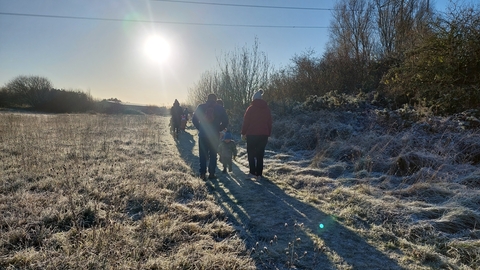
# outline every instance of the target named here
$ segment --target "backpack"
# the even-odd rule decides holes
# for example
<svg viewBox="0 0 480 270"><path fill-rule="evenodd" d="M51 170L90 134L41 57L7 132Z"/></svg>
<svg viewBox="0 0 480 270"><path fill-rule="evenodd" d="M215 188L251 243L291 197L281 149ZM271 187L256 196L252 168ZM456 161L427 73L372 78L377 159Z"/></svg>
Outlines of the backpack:
<svg viewBox="0 0 480 270"><path fill-rule="evenodd" d="M214 108L215 104L211 105L208 105L205 111L205 118L206 122L212 124L214 121L215 117L214 112Z"/></svg>

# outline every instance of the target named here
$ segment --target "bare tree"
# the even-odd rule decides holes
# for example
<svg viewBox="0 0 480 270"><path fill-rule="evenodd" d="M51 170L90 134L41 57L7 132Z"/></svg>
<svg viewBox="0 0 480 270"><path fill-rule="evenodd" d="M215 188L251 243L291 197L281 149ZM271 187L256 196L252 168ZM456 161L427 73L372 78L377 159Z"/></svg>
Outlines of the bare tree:
<svg viewBox="0 0 480 270"><path fill-rule="evenodd" d="M214 93L218 95L221 83L221 81L218 72L214 71L205 71L201 76L200 80L196 83L194 87L188 90L188 100L191 105L194 105L202 103L206 101L209 94Z"/></svg>
<svg viewBox="0 0 480 270"><path fill-rule="evenodd" d="M373 12L373 5L365 0L341 0L334 11L330 37L332 45L349 57L355 59L355 61L362 66L370 60L373 47Z"/></svg>
<svg viewBox="0 0 480 270"><path fill-rule="evenodd" d="M334 90L339 90L343 92L354 92L366 77L366 71L372 57L374 46L373 27L374 23L373 16L373 5L366 0L340 0L336 6L331 24L330 38L327 53L330 59L329 64L331 69L337 69L337 73L342 75L339 79L343 81L338 83L339 89L331 89ZM342 71L342 67L348 68Z"/></svg>
<svg viewBox="0 0 480 270"><path fill-rule="evenodd" d="M320 59L315 56L315 51L311 49L303 53L292 57L292 64L286 68L275 72L271 77L269 88L269 97L277 103L283 106L288 106L296 102L302 102L306 100L307 96L312 95L322 95L324 89L322 84L324 77L321 70Z"/></svg>
<svg viewBox="0 0 480 270"><path fill-rule="evenodd" d="M6 84L5 88L10 92L17 97L20 103L28 105L33 107L37 107L46 101L49 92L53 87L52 83L46 78L38 76L18 76Z"/></svg>
<svg viewBox="0 0 480 270"><path fill-rule="evenodd" d="M221 57L218 58L221 79L221 83L218 95L223 99L226 106L231 110L236 113L243 111L248 104L250 104L252 95L260 88L264 88L267 86L270 72L270 66L269 61L265 53L259 51L259 45L258 38L255 38L254 45L250 48L246 47L238 48L231 52L226 53Z"/></svg>
<svg viewBox="0 0 480 270"><path fill-rule="evenodd" d="M270 65L267 57L265 53L259 51L259 45L257 37L252 48L245 47L241 48L236 48L233 52L228 52L218 58L218 70L207 72L204 73L199 81L193 88L189 90L189 102L193 104L198 104L205 101L208 93L214 93L223 100L226 108L230 114L241 115L244 109L250 104L252 95L260 88L267 88L270 70Z"/></svg>
<svg viewBox="0 0 480 270"><path fill-rule="evenodd" d="M394 54L402 54L407 50L413 47L428 31L428 25L432 15L430 0L374 0L374 4L377 12L377 33L382 54L386 56Z"/></svg>
<svg viewBox="0 0 480 270"><path fill-rule="evenodd" d="M293 84L294 80L293 74L286 69L282 69L273 73L270 78L270 82L267 88L268 97L271 102L271 108L276 112L282 113L286 113L294 102L291 97L292 92L294 92L294 88Z"/></svg>
<svg viewBox="0 0 480 270"><path fill-rule="evenodd" d="M320 95L325 93L322 90L321 92L322 86L321 82L322 76L320 68L320 62L318 58L314 56L316 51L309 50L300 55L296 55L292 58L293 64L293 72L295 75L295 81L296 89L292 94L292 98L298 101L304 101L308 95Z"/></svg>

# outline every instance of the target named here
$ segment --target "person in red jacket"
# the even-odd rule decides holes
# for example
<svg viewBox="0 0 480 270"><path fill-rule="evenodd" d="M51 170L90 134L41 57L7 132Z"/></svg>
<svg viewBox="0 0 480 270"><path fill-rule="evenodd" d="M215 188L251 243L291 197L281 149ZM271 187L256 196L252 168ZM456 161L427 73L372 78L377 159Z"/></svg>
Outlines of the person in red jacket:
<svg viewBox="0 0 480 270"><path fill-rule="evenodd" d="M262 98L264 90L260 89L253 95L251 105L246 110L244 117L241 131L242 139L246 139L247 145L247 152L249 167L249 172L248 177L249 179L253 178L260 179L262 178L265 148L272 130L272 120L271 111L266 102Z"/></svg>

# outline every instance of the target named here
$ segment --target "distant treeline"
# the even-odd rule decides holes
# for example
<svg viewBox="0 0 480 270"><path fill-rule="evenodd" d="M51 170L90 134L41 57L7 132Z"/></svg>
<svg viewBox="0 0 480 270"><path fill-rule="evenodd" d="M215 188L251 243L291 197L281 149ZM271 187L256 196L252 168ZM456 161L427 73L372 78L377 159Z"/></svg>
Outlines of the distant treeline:
<svg viewBox="0 0 480 270"><path fill-rule="evenodd" d="M105 99L101 101L94 99L90 94L81 91L57 89L53 88L51 82L46 78L38 76L19 76L13 79L0 89L0 107L14 109L18 109L29 110L48 113L93 113L120 114L146 114L167 115L168 111L166 107L161 107L150 105L145 106L125 104L115 98Z"/></svg>

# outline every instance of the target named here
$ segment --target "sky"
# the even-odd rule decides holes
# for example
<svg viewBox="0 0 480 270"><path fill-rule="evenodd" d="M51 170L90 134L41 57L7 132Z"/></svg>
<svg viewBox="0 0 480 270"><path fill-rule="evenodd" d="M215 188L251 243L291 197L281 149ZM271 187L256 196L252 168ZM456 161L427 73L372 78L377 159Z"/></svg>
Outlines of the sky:
<svg viewBox="0 0 480 270"><path fill-rule="evenodd" d="M187 102L188 90L193 88L203 73L218 69L218 60L227 53L245 47L251 49L257 37L259 44L258 49L266 54L271 65L275 68L285 67L291 63L291 58L311 50L321 57L329 38L329 29L335 0L193 0L186 1L146 0L0 0L0 87L18 76L39 76L49 79L56 89L61 89L88 92L95 99L117 98L125 103L164 106L170 106L176 98L181 102ZM444 9L449 0L436 0L434 6L439 10ZM473 3L479 0L464 0Z"/></svg>

